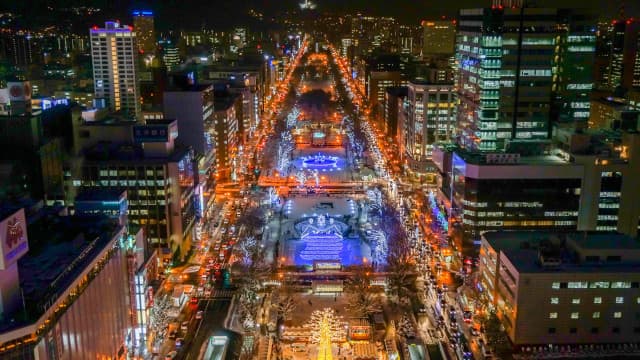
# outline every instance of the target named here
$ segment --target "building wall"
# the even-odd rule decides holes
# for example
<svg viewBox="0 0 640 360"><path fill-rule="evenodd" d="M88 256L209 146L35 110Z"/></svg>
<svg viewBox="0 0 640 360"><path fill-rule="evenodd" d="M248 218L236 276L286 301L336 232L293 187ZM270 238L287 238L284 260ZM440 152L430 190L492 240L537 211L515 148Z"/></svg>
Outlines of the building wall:
<svg viewBox="0 0 640 360"><path fill-rule="evenodd" d="M637 309L640 304L640 292L638 278L629 267L614 267L595 270L579 269L579 265L568 265L561 271L556 270L525 272L519 272L513 261L503 252L497 252L483 237L480 254L480 281L491 304L495 307L509 337L514 345L543 345L615 343L635 342L640 332L640 320L637 316ZM619 253L618 249L612 253Z"/></svg>
<svg viewBox="0 0 640 360"><path fill-rule="evenodd" d="M508 332L514 344L558 344L615 343L636 342L640 333L640 320L636 316L640 300L640 289L638 289L638 276L631 272L620 272L613 269L609 272L571 273L556 272L529 274L517 274L518 287L517 302L517 319L515 328ZM589 288L568 288L579 283L582 287L586 282ZM593 288L603 283L609 283L609 288ZM629 286L629 288L610 288L615 282L617 286ZM636 288L631 288L633 283Z"/></svg>
<svg viewBox="0 0 640 360"><path fill-rule="evenodd" d="M59 320L57 324L45 335L36 348L36 352L40 355L40 359L83 359L118 358L118 352L122 351L127 331L130 325L129 308L129 297L126 268L126 260L119 249L104 266L100 272L91 282L82 294Z"/></svg>

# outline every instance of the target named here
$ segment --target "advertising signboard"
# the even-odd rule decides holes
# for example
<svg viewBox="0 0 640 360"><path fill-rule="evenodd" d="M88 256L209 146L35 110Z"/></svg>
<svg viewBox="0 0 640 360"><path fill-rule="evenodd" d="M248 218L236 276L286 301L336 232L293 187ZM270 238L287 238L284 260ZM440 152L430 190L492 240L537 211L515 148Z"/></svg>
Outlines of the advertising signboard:
<svg viewBox="0 0 640 360"><path fill-rule="evenodd" d="M27 226L25 216L24 209L20 209L4 219L0 223L0 240L1 244L0 248L1 252L0 257L0 270L5 270L18 260L21 257L28 252Z"/></svg>

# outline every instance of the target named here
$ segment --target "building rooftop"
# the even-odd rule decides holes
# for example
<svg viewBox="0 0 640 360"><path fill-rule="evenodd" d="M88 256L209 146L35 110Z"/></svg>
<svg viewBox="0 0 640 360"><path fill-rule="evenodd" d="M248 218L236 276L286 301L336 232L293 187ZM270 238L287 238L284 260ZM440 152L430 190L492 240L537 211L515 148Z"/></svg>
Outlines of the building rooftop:
<svg viewBox="0 0 640 360"><path fill-rule="evenodd" d="M5 314L0 321L0 333L31 324L41 317L57 299L77 278L80 274L105 248L121 228L117 223L104 216L61 216L47 214L34 221L29 218L27 231L29 242L29 252L18 261L18 270L21 290L24 297L24 309L14 314Z"/></svg>
<svg viewBox="0 0 640 360"><path fill-rule="evenodd" d="M225 111L232 107L233 106L236 99L239 94L227 94L226 96L220 97L214 97L214 109L216 112L221 111Z"/></svg>
<svg viewBox="0 0 640 360"><path fill-rule="evenodd" d="M636 272L640 263L640 243L632 237L618 233L586 232L571 232L567 233L528 231L499 231L495 232L486 232L482 236L497 253L503 252L520 273L561 272L602 272L623 271Z"/></svg>
<svg viewBox="0 0 640 360"><path fill-rule="evenodd" d="M212 85L208 84L174 84L164 92L201 92L209 90L209 88L213 89Z"/></svg>
<svg viewBox="0 0 640 360"><path fill-rule="evenodd" d="M537 165L541 166L558 165L565 165L570 163L557 155L546 154L543 148L546 144L532 142L529 144L525 144L524 148L529 147L531 148L524 151L516 151L506 152L502 151L482 152L476 152L467 150L456 145L444 145L440 147L446 151L450 151L454 152L468 164L483 164L499 166L502 165ZM518 154L518 160L514 163L504 162L506 163L487 163L487 156L490 154ZM523 146L520 146L520 150L522 150Z"/></svg>
<svg viewBox="0 0 640 360"><path fill-rule="evenodd" d="M87 162L103 162L126 163L155 164L163 164L169 162L176 162L182 159L191 150L188 148L178 147L167 156L156 156L158 157L145 156L142 146L124 143L106 142L101 142L86 149L84 154Z"/></svg>

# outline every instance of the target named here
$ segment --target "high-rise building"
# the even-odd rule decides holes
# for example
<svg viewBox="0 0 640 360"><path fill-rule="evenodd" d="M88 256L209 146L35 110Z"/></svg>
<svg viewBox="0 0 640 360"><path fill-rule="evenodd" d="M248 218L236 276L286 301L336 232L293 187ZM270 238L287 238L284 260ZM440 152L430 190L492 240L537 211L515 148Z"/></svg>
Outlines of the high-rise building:
<svg viewBox="0 0 640 360"><path fill-rule="evenodd" d="M145 57L148 56L155 56L156 44L154 25L154 16L152 11L142 10L136 10L132 12L134 29L137 37L137 47L140 54Z"/></svg>
<svg viewBox="0 0 640 360"><path fill-rule="evenodd" d="M448 20L437 20L435 21L422 21L423 33L423 56L431 56L435 55L442 56L453 56L455 52L456 22Z"/></svg>
<svg viewBox="0 0 640 360"><path fill-rule="evenodd" d="M567 123L572 121L577 127L585 128L589 114L589 106L590 98L594 84L594 69L596 50L596 36L595 17L574 11L558 10L558 35L556 39L556 53L554 64L552 111L551 120Z"/></svg>
<svg viewBox="0 0 640 360"><path fill-rule="evenodd" d="M613 89L619 86L625 89L640 86L640 54L637 53L640 48L638 43L640 31L640 21L631 19L622 19L613 22L611 38L611 46L609 54L608 83L609 88Z"/></svg>
<svg viewBox="0 0 640 360"><path fill-rule="evenodd" d="M214 116L214 90L212 85L190 85L186 86L177 86L164 92L163 108L165 117L177 119L178 130L180 135L177 139L178 143L193 148L199 171L196 177L196 188L198 193L203 195L203 209L198 209L198 211L206 210L211 203L211 197L203 194L213 194L215 182L216 142L217 137Z"/></svg>
<svg viewBox="0 0 640 360"><path fill-rule="evenodd" d="M527 351L579 344L587 351L595 345L631 343L636 342L640 331L640 320L636 315L640 297L640 288L636 269L640 262L640 245L633 237L612 233L568 233L525 231L519 232L487 232L482 235L480 257L480 280L477 285L496 312L511 342L517 350ZM592 357L585 354L584 358Z"/></svg>
<svg viewBox="0 0 640 360"><path fill-rule="evenodd" d="M215 124L217 137L216 141L217 169L220 178L227 179L233 178L235 175L237 160L236 156L238 152L238 121L236 108L236 104L241 98L239 94L229 94L228 96L220 97L216 97L214 105L215 113Z"/></svg>
<svg viewBox="0 0 640 360"><path fill-rule="evenodd" d="M463 130L459 143L469 149L485 151L503 150L508 143L526 140L548 140L550 130L551 102L553 91L554 62L556 55L556 47L560 45L556 37L565 34L567 43L565 58L570 59L568 52L574 45L567 44L571 33L573 17L569 10L507 6L501 4L490 8L461 10L458 32L457 57L459 69L459 95L461 104L458 113L459 127ZM567 77L564 82L572 81Z"/></svg>
<svg viewBox="0 0 640 360"><path fill-rule="evenodd" d="M381 114L384 109L378 109L384 102L386 87L406 86L407 82L404 74L406 63L399 56L392 54L386 54L367 60L365 70L365 94L369 100L370 105Z"/></svg>
<svg viewBox="0 0 640 360"><path fill-rule="evenodd" d="M164 64L167 68L168 72L169 71L173 70L176 66L180 64L180 58L179 51L175 43L172 40L167 39L159 41L162 52L162 59Z"/></svg>
<svg viewBox="0 0 640 360"><path fill-rule="evenodd" d="M412 170L421 173L435 173L436 169L431 160L433 147L436 142L449 141L454 133L456 122L456 107L457 103L454 83L445 81L441 82L420 79L410 81L408 85L408 95L407 99L408 105L407 121L404 128L405 149L409 165Z"/></svg>
<svg viewBox="0 0 640 360"><path fill-rule="evenodd" d="M91 52L92 56L95 97L105 99L109 108L113 111L121 111L133 115L138 115L140 108L136 70L138 49L136 39L136 34L131 27L122 25L118 22L110 21L105 23L105 28L94 27L90 30Z"/></svg>
<svg viewBox="0 0 640 360"><path fill-rule="evenodd" d="M398 128L399 130L398 119L399 107L401 106L408 93L408 89L405 85L401 87L390 87L386 88L384 107L384 128L385 134L389 137L396 139L398 135Z"/></svg>

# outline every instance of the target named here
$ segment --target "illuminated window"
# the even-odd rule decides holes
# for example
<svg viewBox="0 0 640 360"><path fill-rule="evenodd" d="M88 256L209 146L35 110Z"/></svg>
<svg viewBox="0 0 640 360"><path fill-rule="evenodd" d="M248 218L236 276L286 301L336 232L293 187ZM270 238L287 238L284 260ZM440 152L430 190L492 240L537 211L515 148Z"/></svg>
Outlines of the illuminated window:
<svg viewBox="0 0 640 360"><path fill-rule="evenodd" d="M549 313L549 318L552 319L556 319L558 317L558 313L556 312L553 312Z"/></svg>
<svg viewBox="0 0 640 360"><path fill-rule="evenodd" d="M602 297L594 297L593 303L596 304L601 304L602 302Z"/></svg>
<svg viewBox="0 0 640 360"><path fill-rule="evenodd" d="M559 304L559 298L557 297L553 297L550 299L550 303L553 304Z"/></svg>
<svg viewBox="0 0 640 360"><path fill-rule="evenodd" d="M578 319L579 317L579 312L572 312L571 315L571 319Z"/></svg>
<svg viewBox="0 0 640 360"><path fill-rule="evenodd" d="M614 312L614 318L618 319L621 318L622 318L622 312Z"/></svg>
<svg viewBox="0 0 640 360"><path fill-rule="evenodd" d="M622 297L616 297L616 304L623 304L624 302L624 298Z"/></svg>
<svg viewBox="0 0 640 360"><path fill-rule="evenodd" d="M573 298L572 300L572 304L580 304L581 301L580 298Z"/></svg>
<svg viewBox="0 0 640 360"><path fill-rule="evenodd" d="M595 319L600 318L600 312L593 312L592 317L593 318Z"/></svg>

